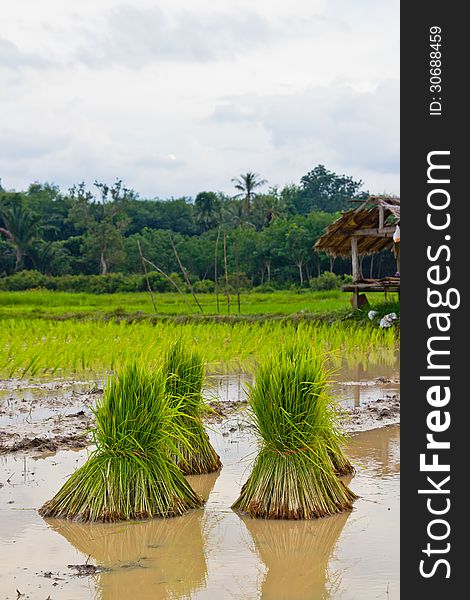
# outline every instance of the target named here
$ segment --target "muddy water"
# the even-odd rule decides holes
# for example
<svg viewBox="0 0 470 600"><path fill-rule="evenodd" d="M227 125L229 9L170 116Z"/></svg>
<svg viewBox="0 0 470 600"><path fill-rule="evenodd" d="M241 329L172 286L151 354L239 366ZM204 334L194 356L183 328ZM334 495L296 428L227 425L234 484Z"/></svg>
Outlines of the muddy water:
<svg viewBox="0 0 470 600"><path fill-rule="evenodd" d="M208 500L203 508L174 519L131 523L86 525L57 520L44 521L35 511L86 458L86 451L65 451L39 458L8 454L0 460L0 551L2 567L0 571L0 598L17 599L17 588L25 598L81 600L152 599L328 600L398 599L399 451L399 426L389 427L354 435L348 451L358 466L358 471L349 485L361 496L352 512L311 522L260 521L240 516L229 509L247 476L255 448L254 441L248 429L238 429L236 420L229 421L209 432L225 466L220 473L191 478L191 483ZM87 563L100 566L95 574L80 577L70 566Z"/></svg>
<svg viewBox="0 0 470 600"><path fill-rule="evenodd" d="M337 366L332 365L332 382L331 389L333 394L345 408L360 407L383 398L389 398L398 397L400 389L399 380L399 361L398 356L394 363L386 365L368 365L366 369L361 361L351 364L344 362ZM247 386L253 382L253 378L250 374L240 373L239 374L208 376L206 382L205 397L209 400L216 398L225 401L242 401L247 399Z"/></svg>
<svg viewBox="0 0 470 600"><path fill-rule="evenodd" d="M103 380L93 380L80 382L58 379L49 381L0 380L0 446L5 443L9 446L20 442L25 438L36 438L49 439L59 436L75 436L83 434L89 425L90 409L99 397L103 386ZM383 399L393 399L399 395L398 370L398 362L379 366L365 366L359 360L354 364L342 363L334 368L332 392L347 410L363 407L372 402ZM204 394L207 400L225 403L224 409L235 408L237 403L245 401L247 396L247 387L253 380L249 374L240 373L222 376L207 376Z"/></svg>

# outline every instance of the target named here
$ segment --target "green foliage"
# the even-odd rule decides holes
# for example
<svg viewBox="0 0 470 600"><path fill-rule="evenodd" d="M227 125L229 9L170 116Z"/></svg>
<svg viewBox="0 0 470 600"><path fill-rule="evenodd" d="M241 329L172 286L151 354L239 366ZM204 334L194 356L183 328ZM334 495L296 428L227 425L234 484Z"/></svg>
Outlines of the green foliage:
<svg viewBox="0 0 470 600"><path fill-rule="evenodd" d="M342 275L351 271L350 261L339 258L332 262L325 254L315 252L312 247L326 227L336 218L338 209L351 208L350 197L359 198L359 183L346 176L340 176L319 165L303 177L299 185L292 184L280 189L273 187L262 193L264 182L256 173L250 171L233 180L239 195L232 197L210 190L200 192L195 198L143 199L117 179L113 184L97 182L90 189L82 182L64 193L54 183L32 183L25 192L0 192L0 246L0 277L25 269L34 269L46 275L90 275L118 273L129 275L142 274L142 264L136 243L140 243L144 256L168 274L180 271L170 243L170 233L192 281L214 279L224 273L223 254L220 239L217 260L215 250L217 235L226 233L227 237L227 257L229 276L235 272L235 238L237 242L239 271L245 274L251 288L263 283L287 290L292 283L305 284L313 275L328 270ZM375 259L364 257L363 271L378 277L396 272L395 259L390 253L384 253Z"/></svg>
<svg viewBox="0 0 470 600"><path fill-rule="evenodd" d="M201 227L202 231L207 231L215 227L220 224L221 216L221 201L218 195L213 192L200 192L196 197L194 211L196 223Z"/></svg>
<svg viewBox="0 0 470 600"><path fill-rule="evenodd" d="M103 398L94 411L95 421L93 440L96 447L85 464L74 472L57 494L40 509L42 516L78 519L86 521L112 521L158 517L169 517L179 515L201 504L201 500L188 484L172 457L178 450L178 445L184 443L190 446L190 434L180 426L178 405L170 403L164 393L164 381L161 376L132 365L123 370L118 376L108 381Z"/></svg>
<svg viewBox="0 0 470 600"><path fill-rule="evenodd" d="M34 242L38 239L41 233L41 226L39 217L31 211L25 203L24 199L21 194L8 194L2 193L0 200L0 235L3 235L13 246L16 254L15 271L20 270L24 265L25 258L31 254Z"/></svg>
<svg viewBox="0 0 470 600"><path fill-rule="evenodd" d="M362 185L362 181L356 181L351 177L343 175L339 176L335 173L327 170L323 165L319 165L301 178L301 183L295 206L298 212L302 214L306 214L314 210L329 212L333 213L342 210L349 210L352 206L350 200L356 198L359 190Z"/></svg>
<svg viewBox="0 0 470 600"><path fill-rule="evenodd" d="M50 283L51 279L50 277L44 275L37 271L31 270L29 271L21 271L7 277L0 279L0 289L3 291L20 291L38 288L57 289L57 286Z"/></svg>
<svg viewBox="0 0 470 600"><path fill-rule="evenodd" d="M215 282L211 280L202 280L195 282L193 287L197 293L214 293L215 287Z"/></svg>
<svg viewBox="0 0 470 600"><path fill-rule="evenodd" d="M251 474L233 508L249 513L253 517L276 519L308 519L332 514L351 509L355 494L336 477L337 463L342 463L345 473L353 468L342 452L343 436L339 424L339 412L327 394L328 373L324 356L306 345L297 342L274 352L256 372L255 382L249 391L249 404L253 423L259 439L260 449Z"/></svg>
<svg viewBox="0 0 470 600"><path fill-rule="evenodd" d="M143 275L126 275L122 273L110 273L106 275L71 275L55 276L45 275L38 271L22 271L0 279L0 290L7 291L15 291L30 290L40 288L65 292L99 294L111 294L121 292L137 292L147 290L146 280ZM174 291L172 284L158 272L149 272L148 276L153 290L157 292L167 292ZM172 272L169 276L181 289L187 289L180 274Z"/></svg>
<svg viewBox="0 0 470 600"><path fill-rule="evenodd" d="M128 197L128 190L122 187L122 182L118 181L111 187L105 184L95 182L95 186L101 191L101 201L97 201L86 189L83 182L77 186L73 186L69 191L73 202L70 212L70 218L77 224L77 228L83 232L83 241L81 245L81 250L87 262L99 268L101 276L107 274L110 269L123 261L125 255L123 251L124 233L128 224L123 207Z"/></svg>
<svg viewBox="0 0 470 600"><path fill-rule="evenodd" d="M260 178L258 174L250 171L244 174L242 174L237 178L232 179L234 186L239 192L237 195L242 197L241 209L243 214L250 215L251 211L251 202L256 193L255 190L260 187L266 184L266 180Z"/></svg>
<svg viewBox="0 0 470 600"><path fill-rule="evenodd" d="M310 287L312 290L319 291L340 289L343 284L343 280L342 277L331 272L326 271L320 275L309 280Z"/></svg>

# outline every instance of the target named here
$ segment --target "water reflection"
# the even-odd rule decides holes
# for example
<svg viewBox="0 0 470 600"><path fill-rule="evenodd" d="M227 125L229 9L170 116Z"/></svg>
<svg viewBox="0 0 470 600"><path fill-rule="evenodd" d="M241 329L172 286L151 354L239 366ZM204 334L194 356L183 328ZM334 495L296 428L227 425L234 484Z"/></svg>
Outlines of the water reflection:
<svg viewBox="0 0 470 600"><path fill-rule="evenodd" d="M394 425L378 429L371 430L354 435L350 438L348 446L348 455L354 464L355 463L366 468L367 475L377 478L398 474L400 469L400 429L398 425Z"/></svg>
<svg viewBox="0 0 470 600"><path fill-rule="evenodd" d="M203 526L204 510L199 508L182 516L170 519L154 519L142 522L123 522L115 524L83 524L60 519L46 519L48 525L67 539L72 545L95 563L106 569L97 576L96 598L107 600L119 598L160 599L178 600L191 597L196 591L205 588L207 576L206 547L207 528ZM220 473L191 477L191 484L203 497L207 499Z"/></svg>
<svg viewBox="0 0 470 600"><path fill-rule="evenodd" d="M330 589L339 583L336 576L330 574L328 565L343 528L350 514L346 512L338 515L310 521L266 520L241 517L251 535L260 558L266 566L267 572L262 587L260 597L264 600L325 600L331 598Z"/></svg>

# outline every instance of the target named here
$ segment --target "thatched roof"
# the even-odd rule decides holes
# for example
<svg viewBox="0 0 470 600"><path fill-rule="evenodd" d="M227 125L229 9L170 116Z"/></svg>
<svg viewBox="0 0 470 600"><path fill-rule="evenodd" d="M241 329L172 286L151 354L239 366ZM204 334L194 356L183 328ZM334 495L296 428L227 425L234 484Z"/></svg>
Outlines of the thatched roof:
<svg viewBox="0 0 470 600"><path fill-rule="evenodd" d="M315 251L323 251L333 256L339 256L346 257L351 255L351 237L355 236L357 240L358 255L374 254L393 247L393 233L396 225L400 220L400 198L385 196L371 196L357 207L343 213L336 221L326 228L324 235L318 239L314 247ZM383 228L379 229L381 211L383 211Z"/></svg>

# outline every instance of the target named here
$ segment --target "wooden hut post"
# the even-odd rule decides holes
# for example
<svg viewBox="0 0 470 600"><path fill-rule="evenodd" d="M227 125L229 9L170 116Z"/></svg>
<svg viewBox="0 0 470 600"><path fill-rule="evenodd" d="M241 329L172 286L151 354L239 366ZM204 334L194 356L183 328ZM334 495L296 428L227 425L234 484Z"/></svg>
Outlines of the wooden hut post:
<svg viewBox="0 0 470 600"><path fill-rule="evenodd" d="M356 282L360 278L359 274L360 272L359 265L359 261L357 241L357 237L353 236L351 238L351 247L352 269L352 274L353 282Z"/></svg>
<svg viewBox="0 0 470 600"><path fill-rule="evenodd" d="M353 283L359 280L360 277L359 260L357 242L357 238L353 235L351 238L351 249L352 269L352 273ZM358 296L359 294L357 288L353 292L353 308L357 309L359 300Z"/></svg>
<svg viewBox="0 0 470 600"><path fill-rule="evenodd" d="M379 205L379 233L382 233L384 228L384 209L383 205Z"/></svg>

